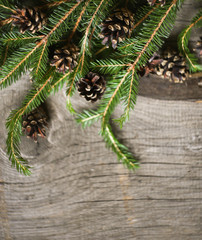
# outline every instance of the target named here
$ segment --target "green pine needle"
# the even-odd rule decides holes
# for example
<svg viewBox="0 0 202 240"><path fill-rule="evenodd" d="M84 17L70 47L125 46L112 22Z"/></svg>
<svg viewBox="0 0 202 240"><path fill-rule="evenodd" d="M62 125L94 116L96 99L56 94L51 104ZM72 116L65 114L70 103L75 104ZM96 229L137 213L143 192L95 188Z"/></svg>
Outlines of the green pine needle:
<svg viewBox="0 0 202 240"><path fill-rule="evenodd" d="M118 160L122 162L128 169L133 170L139 167L139 165L138 161L134 159L133 154L129 152L128 148L119 142L113 133L110 124L106 124L105 128L101 133L105 142L108 147L112 148L112 149L116 154L118 158Z"/></svg>
<svg viewBox="0 0 202 240"><path fill-rule="evenodd" d="M192 72L202 71L202 65L198 64L198 60L195 55L190 52L188 45L191 33L191 31L194 27L197 28L202 27L202 9L200 9L197 15L192 19L191 24L186 27L180 34L178 38L178 47L180 51L185 57L189 65L189 71Z"/></svg>

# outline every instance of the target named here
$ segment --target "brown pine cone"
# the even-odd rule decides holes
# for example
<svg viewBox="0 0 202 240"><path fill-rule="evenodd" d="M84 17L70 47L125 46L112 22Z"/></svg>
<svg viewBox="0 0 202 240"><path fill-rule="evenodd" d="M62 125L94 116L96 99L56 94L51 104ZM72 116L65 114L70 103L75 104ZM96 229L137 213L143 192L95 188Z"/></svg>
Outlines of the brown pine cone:
<svg viewBox="0 0 202 240"><path fill-rule="evenodd" d="M86 97L84 98L88 101L94 102L101 98L106 88L106 81L103 76L99 76L98 74L91 72L89 72L85 77L80 79L81 80L77 83L78 91L79 91L81 96Z"/></svg>
<svg viewBox="0 0 202 240"><path fill-rule="evenodd" d="M182 83L186 81L188 77L188 70L184 57L175 53L171 53L169 52L163 57L163 61L157 66L156 65L155 71L157 75L167 78L172 82L177 83Z"/></svg>
<svg viewBox="0 0 202 240"><path fill-rule="evenodd" d="M38 136L45 137L46 135L46 131L44 127L45 126L47 126L47 116L43 108L42 107L38 107L38 108L29 113L30 114L23 115L22 119L23 119L22 125L22 129L28 137L30 137L36 142L37 142L37 138Z"/></svg>
<svg viewBox="0 0 202 240"><path fill-rule="evenodd" d="M12 23L14 25L19 26L21 34L22 33L23 33L27 30L33 33L34 33L42 29L43 26L45 25L46 21L45 15L38 9L36 8L25 8L21 9L17 9L16 11L16 14L11 16L13 18Z"/></svg>
<svg viewBox="0 0 202 240"><path fill-rule="evenodd" d="M133 24L134 18L133 20L133 15L129 10L125 8L120 8L122 9L116 9L101 25L102 27L100 36L103 40L101 44L109 46L111 41L111 44L114 49L118 46L116 45L125 39L125 38L130 37L133 28Z"/></svg>
<svg viewBox="0 0 202 240"><path fill-rule="evenodd" d="M138 73L141 77L146 76L150 73L156 73L156 67L160 65L161 64L163 60L160 56L159 54L155 53L149 60L147 64L138 71Z"/></svg>
<svg viewBox="0 0 202 240"><path fill-rule="evenodd" d="M152 0L147 0L150 6L153 6L156 2L157 0ZM167 0L158 0L160 2L162 7L164 4L165 6L166 1Z"/></svg>
<svg viewBox="0 0 202 240"><path fill-rule="evenodd" d="M79 53L79 48L73 44L66 46L60 49L56 49L54 52L54 54L50 64L51 66L55 66L57 71L65 73L66 70L72 71L75 67L78 64L76 60L77 60Z"/></svg>

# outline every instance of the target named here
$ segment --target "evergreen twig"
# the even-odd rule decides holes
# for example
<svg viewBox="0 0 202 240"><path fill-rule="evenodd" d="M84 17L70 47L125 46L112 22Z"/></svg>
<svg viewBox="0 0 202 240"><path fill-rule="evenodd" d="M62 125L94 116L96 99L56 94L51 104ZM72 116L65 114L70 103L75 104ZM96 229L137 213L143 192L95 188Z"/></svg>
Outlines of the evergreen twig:
<svg viewBox="0 0 202 240"><path fill-rule="evenodd" d="M193 72L202 71L202 65L198 64L198 61L196 57L190 51L188 46L189 40L191 33L192 28L197 27L202 27L202 9L200 9L198 13L192 20L190 25L189 25L183 30L179 36L178 41L178 47L181 53L185 56L188 63L190 72Z"/></svg>
<svg viewBox="0 0 202 240"><path fill-rule="evenodd" d="M16 8L15 1L0 0L0 18L1 16L0 29L1 34L0 41L0 62L1 66L0 77L0 87L5 88L18 80L22 74L29 70L33 79L33 88L26 96L20 108L11 112L6 124L8 132L7 145L7 151L13 166L26 175L30 175L30 168L28 162L22 158L20 151L20 138L22 134L22 116L28 113L39 106L52 93L57 91L66 84L67 106L71 114L75 115L77 122L84 127L90 126L97 121L101 120L101 134L106 143L117 155L119 160L130 169L135 169L139 165L130 152L127 147L120 143L113 132L110 123L110 119L117 104L122 103L124 112L119 118L114 120L119 123L121 127L129 118L129 113L134 107L138 90L139 70L146 64L148 60L162 45L164 41L169 35L174 23L177 11L183 2L182 0L168 0L166 5L161 8L159 3L151 7L142 4L142 1L132 0L127 1L103 0L72 1L66 0L54 0L42 1L41 5L36 7L43 11L47 11L47 25L37 33L26 32L22 35L12 23L13 20L10 14L16 14ZM101 30L100 24L105 20L115 6L120 8L126 5L132 11L136 11L132 36L119 44L116 50L102 45L99 35ZM77 84L89 71L94 71L98 74L104 75L107 82L107 87L104 95L96 110L85 110L79 114L74 108L70 100L76 89ZM80 49L80 53L77 60L77 66L70 72L60 73L56 71L55 67L50 67L50 62L51 48L71 44L73 41ZM181 40L182 44L182 49L190 62L196 66L195 62L191 59L187 46L190 32L193 27L201 23L201 12L187 28L183 33ZM142 6L139 11L135 10L139 3Z"/></svg>

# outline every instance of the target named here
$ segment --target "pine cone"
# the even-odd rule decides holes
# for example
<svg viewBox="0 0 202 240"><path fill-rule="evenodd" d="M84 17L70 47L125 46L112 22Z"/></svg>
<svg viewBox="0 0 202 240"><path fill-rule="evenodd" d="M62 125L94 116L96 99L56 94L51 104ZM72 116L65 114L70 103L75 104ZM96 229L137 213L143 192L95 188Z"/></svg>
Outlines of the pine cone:
<svg viewBox="0 0 202 240"><path fill-rule="evenodd" d="M77 60L79 53L79 48L77 47L73 44L66 46L60 49L56 49L54 52L53 58L51 61L51 66L55 66L57 71L65 73L66 70L72 71L72 69L74 69L77 64L78 64L76 60Z"/></svg>
<svg viewBox="0 0 202 240"><path fill-rule="evenodd" d="M86 100L94 102L101 98L106 88L106 82L103 76L99 76L98 74L91 72L90 72L83 78L81 78L77 85L79 91L81 96L85 97Z"/></svg>
<svg viewBox="0 0 202 240"><path fill-rule="evenodd" d="M202 55L202 37L200 37L200 39L196 44L196 48L194 50L200 58Z"/></svg>
<svg viewBox="0 0 202 240"><path fill-rule="evenodd" d="M20 32L23 33L27 30L33 33L34 33L42 29L43 26L45 25L46 21L45 15L42 12L35 8L24 8L22 9L18 9L16 10L16 14L11 16L13 19L12 23L14 24L12 25L18 25L20 29Z"/></svg>
<svg viewBox="0 0 202 240"><path fill-rule="evenodd" d="M159 54L155 53L149 60L147 64L138 71L138 73L141 77L146 76L150 73L156 73L156 67L160 65L161 64L163 60L160 56Z"/></svg>
<svg viewBox="0 0 202 240"><path fill-rule="evenodd" d="M177 54L167 53L163 59L163 60L157 67L156 65L155 71L157 75L162 76L168 78L172 82L178 83L182 83L187 80L188 74L188 69L186 65L185 59L180 55Z"/></svg>
<svg viewBox="0 0 202 240"><path fill-rule="evenodd" d="M156 2L158 0L147 0L150 6L153 6ZM159 1L161 4L161 6L165 5L166 1L167 0L159 0Z"/></svg>
<svg viewBox="0 0 202 240"><path fill-rule="evenodd" d="M113 12L101 25L102 27L100 37L103 38L102 44L105 45L109 46L111 40L112 46L115 49L117 46L117 44L124 40L126 37L130 37L133 27L133 23L134 19L133 18L133 14L128 10L124 8L120 9L118 9Z"/></svg>
<svg viewBox="0 0 202 240"><path fill-rule="evenodd" d="M22 129L28 137L31 137L36 143L37 141L37 136L45 137L46 136L46 132L44 126L47 126L47 116L45 112L42 107L39 107L28 114L23 116Z"/></svg>

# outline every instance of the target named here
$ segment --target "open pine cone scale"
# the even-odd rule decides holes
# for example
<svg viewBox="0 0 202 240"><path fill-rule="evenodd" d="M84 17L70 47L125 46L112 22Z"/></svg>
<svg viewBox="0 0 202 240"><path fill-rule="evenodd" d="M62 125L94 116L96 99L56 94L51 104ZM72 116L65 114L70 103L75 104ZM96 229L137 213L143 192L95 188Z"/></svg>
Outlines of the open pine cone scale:
<svg viewBox="0 0 202 240"><path fill-rule="evenodd" d="M54 54L50 64L51 66L55 66L57 71L60 72L65 73L67 70L72 71L78 63L77 64L77 60L79 53L79 48L76 46L72 44L73 45L64 46L64 47L60 49L56 49L54 52Z"/></svg>
<svg viewBox="0 0 202 240"><path fill-rule="evenodd" d="M122 8L121 9L117 9L106 19L104 21L101 25L101 31L100 36L103 40L101 44L109 46L111 41L112 46L114 49L116 48L118 43L122 42L126 37L130 37L132 31L133 25L133 15L128 9Z"/></svg>
<svg viewBox="0 0 202 240"><path fill-rule="evenodd" d="M12 15L13 21L12 20L13 25L19 26L21 34L22 33L23 33L27 30L33 33L37 32L38 31L45 25L46 21L45 15L42 12L35 8L24 8L22 9L18 9L16 10L16 14Z"/></svg>
<svg viewBox="0 0 202 240"><path fill-rule="evenodd" d="M94 102L101 98L106 88L106 82L103 76L99 76L99 75L95 73L89 72L85 77L80 79L81 80L77 83L78 91L79 91L81 96L86 97L84 98L88 101Z"/></svg>
<svg viewBox="0 0 202 240"><path fill-rule="evenodd" d="M158 75L161 75L165 77L170 79L170 81L177 83L181 83L185 81L187 79L188 69L187 69L185 60L182 56L175 53L167 53L167 54L161 64L156 67L156 71Z"/></svg>

